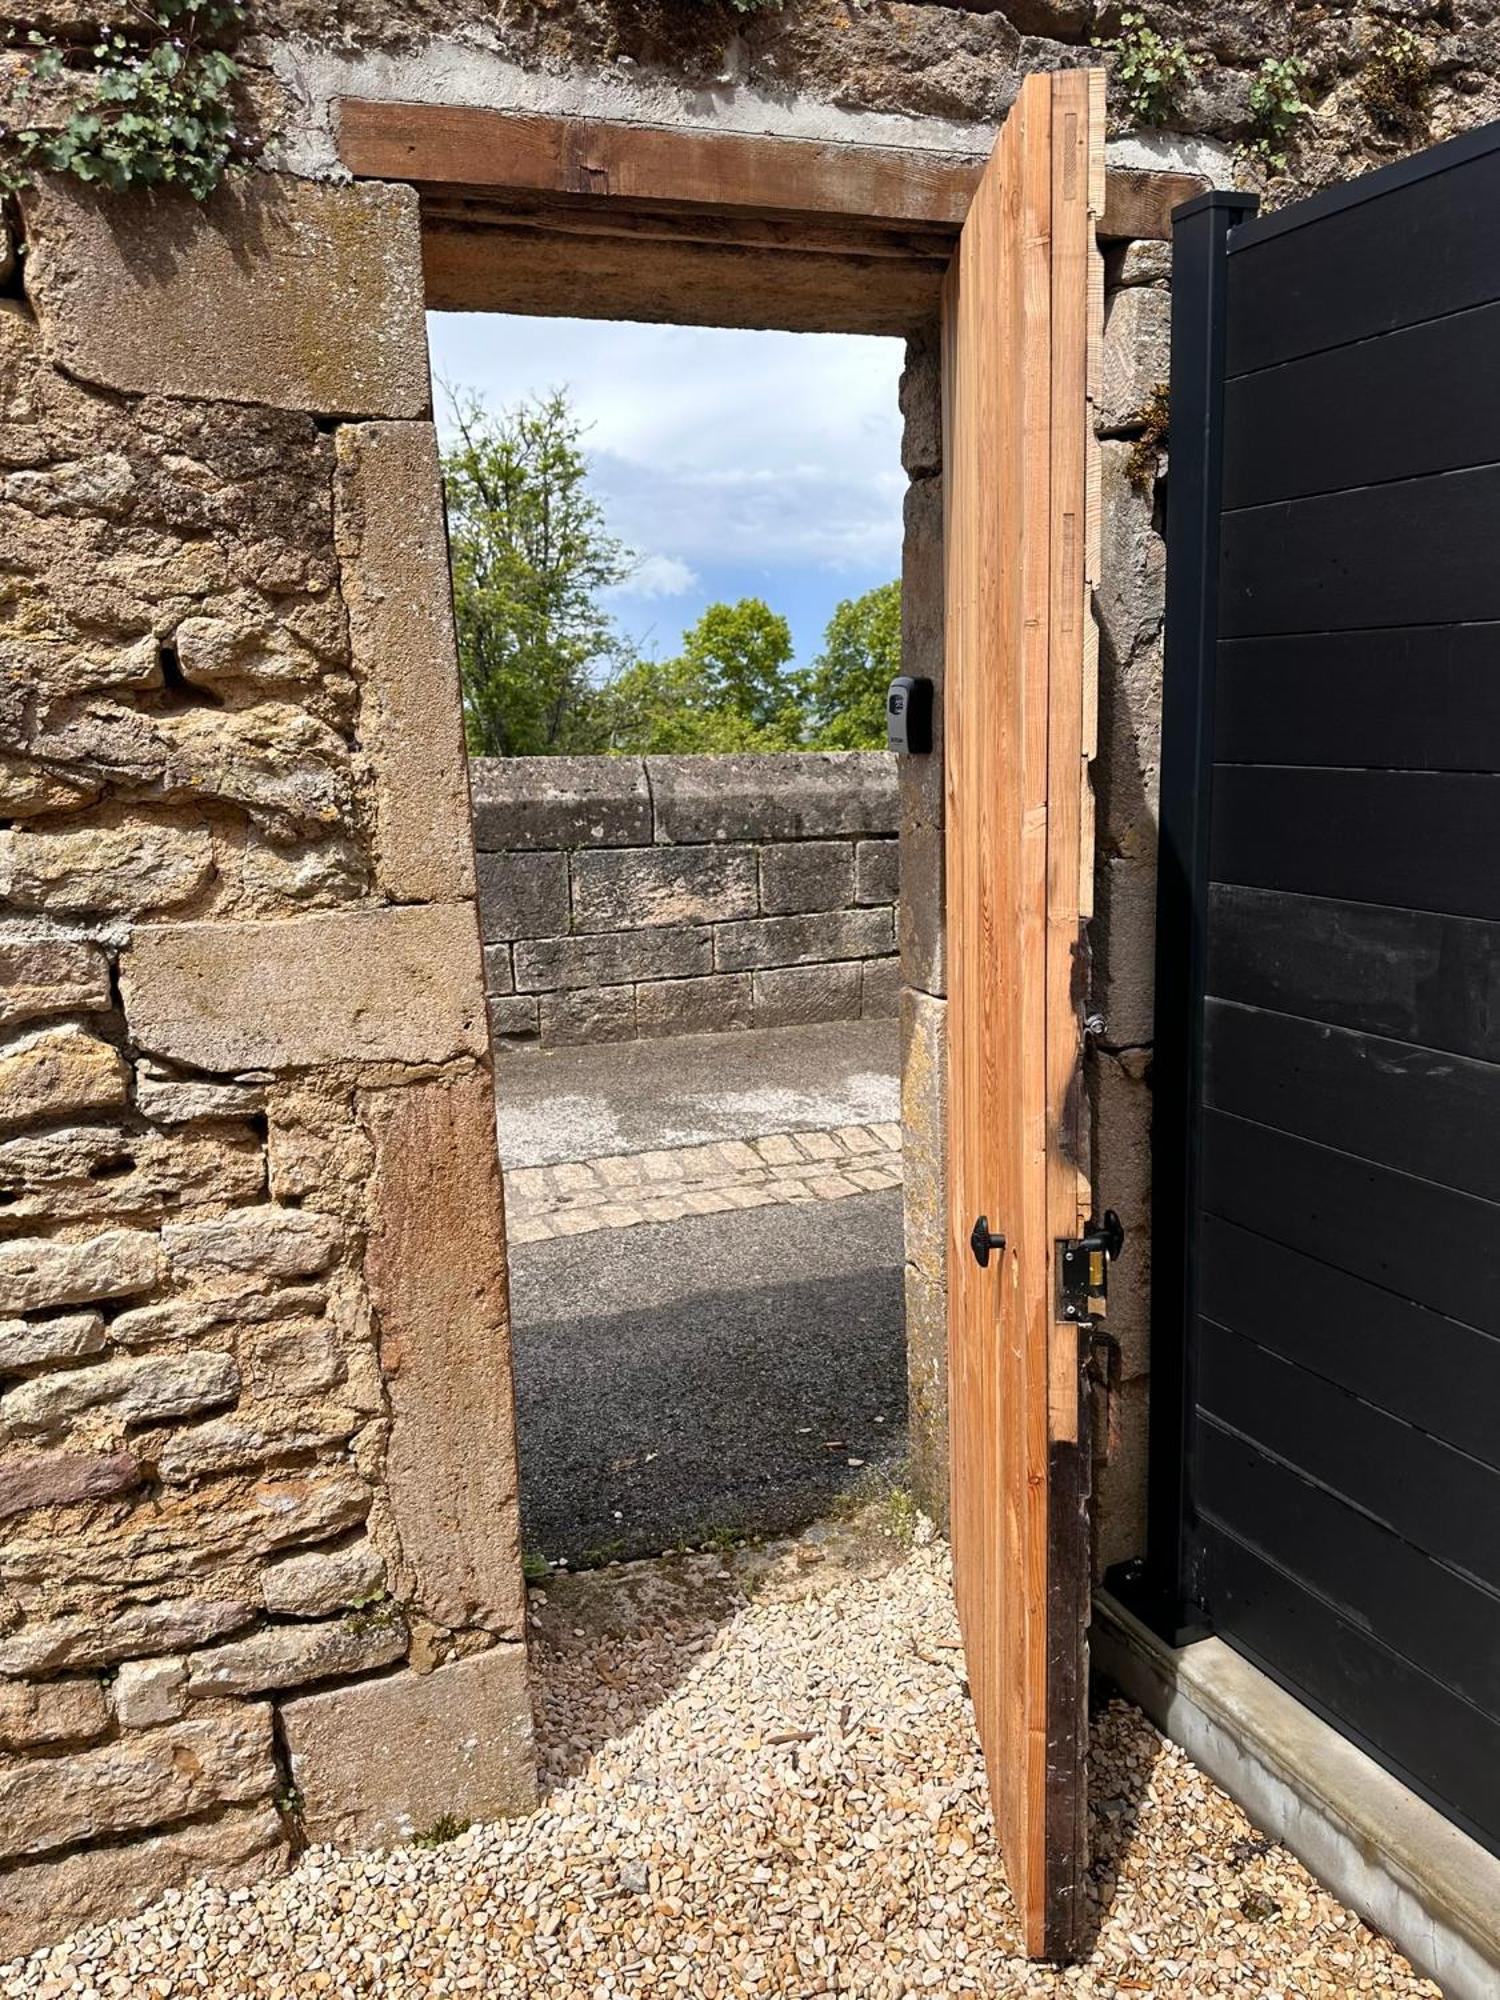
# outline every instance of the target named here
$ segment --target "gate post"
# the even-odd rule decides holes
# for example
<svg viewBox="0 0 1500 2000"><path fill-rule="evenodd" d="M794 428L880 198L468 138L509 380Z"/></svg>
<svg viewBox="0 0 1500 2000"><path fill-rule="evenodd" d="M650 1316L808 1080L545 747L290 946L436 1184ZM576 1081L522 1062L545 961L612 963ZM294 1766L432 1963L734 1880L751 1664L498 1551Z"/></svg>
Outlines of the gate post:
<svg viewBox="0 0 1500 2000"><path fill-rule="evenodd" d="M1156 919L1152 1152L1152 1285L1146 1558L1111 1575L1110 1584L1160 1634L1176 1645L1209 1629L1196 1598L1190 1471L1194 1430L1189 1334L1194 1294L1194 1229L1199 1158L1199 1076L1213 749L1213 665L1218 623L1219 526L1229 237L1258 207L1254 194L1212 190L1174 209L1165 637Z"/></svg>

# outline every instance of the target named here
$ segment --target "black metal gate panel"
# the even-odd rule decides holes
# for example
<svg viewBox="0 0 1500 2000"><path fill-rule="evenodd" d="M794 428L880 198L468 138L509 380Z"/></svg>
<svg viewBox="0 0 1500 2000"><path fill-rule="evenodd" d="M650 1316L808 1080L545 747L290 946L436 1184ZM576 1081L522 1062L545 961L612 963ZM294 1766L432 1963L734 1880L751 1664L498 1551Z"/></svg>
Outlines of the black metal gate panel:
<svg viewBox="0 0 1500 2000"><path fill-rule="evenodd" d="M1495 1851L1500 1851L1500 126L1487 129L1263 219L1246 197L1210 195L1178 212L1176 232L1156 1077L1152 1479L1148 1583L1167 1626L1218 1632Z"/></svg>

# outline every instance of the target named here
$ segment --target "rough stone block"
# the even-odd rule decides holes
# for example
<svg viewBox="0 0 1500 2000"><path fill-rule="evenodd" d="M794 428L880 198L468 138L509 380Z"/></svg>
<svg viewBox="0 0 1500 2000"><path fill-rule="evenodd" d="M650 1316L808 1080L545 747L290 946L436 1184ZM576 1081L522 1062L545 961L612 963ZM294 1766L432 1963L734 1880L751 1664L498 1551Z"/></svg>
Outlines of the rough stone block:
<svg viewBox="0 0 1500 2000"><path fill-rule="evenodd" d="M1117 1047L1150 1044L1154 1031L1154 976L1156 871L1149 863L1130 856L1114 856L1096 868L1096 915L1092 926L1093 952L1092 1002L1104 1021L1104 1041Z"/></svg>
<svg viewBox="0 0 1500 2000"><path fill-rule="evenodd" d="M366 1095L361 1104L376 1145L365 1270L391 1409L385 1484L402 1555L391 1581L395 1597L440 1625L520 1637L524 1625L503 1223L491 1078L484 1071L452 1081L436 1080Z"/></svg>
<svg viewBox="0 0 1500 2000"><path fill-rule="evenodd" d="M537 999L527 996L502 996L491 1000L488 1007L489 1028L494 1041L535 1039L539 1031L539 1015Z"/></svg>
<svg viewBox="0 0 1500 2000"><path fill-rule="evenodd" d="M165 1225L162 1242L174 1272L189 1277L236 1273L278 1278L309 1276L327 1269L338 1253L343 1237L342 1225L333 1218L310 1211L268 1205L237 1210L218 1218Z"/></svg>
<svg viewBox="0 0 1500 2000"><path fill-rule="evenodd" d="M208 1070L274 1069L356 1061L433 1062L486 1052L480 948L473 904L384 907L323 913L270 922L164 924L139 930L121 960L121 982L131 1034L141 1048Z"/></svg>
<svg viewBox="0 0 1500 2000"><path fill-rule="evenodd" d="M335 533L355 673L361 684L360 739L375 774L375 876L385 893L398 900L457 901L474 891L473 845L441 475L435 431L430 424L375 423L341 427L336 440Z"/></svg>
<svg viewBox="0 0 1500 2000"><path fill-rule="evenodd" d="M900 962L896 956L884 959L863 961L861 965L861 1017L867 1019L894 1019L899 1015L902 988Z"/></svg>
<svg viewBox="0 0 1500 2000"><path fill-rule="evenodd" d="M949 1519L948 1329L946 1284L910 1262L905 1267L905 1315L907 1360L909 1477L916 1503L946 1532Z"/></svg>
<svg viewBox="0 0 1500 2000"><path fill-rule="evenodd" d="M199 1201L252 1201L264 1195L264 1151L256 1132L241 1124L180 1131L123 1130L114 1122L98 1125L69 1125L0 1138L0 1201L7 1221L76 1219L91 1222L115 1215L138 1218Z"/></svg>
<svg viewBox="0 0 1500 2000"><path fill-rule="evenodd" d="M66 1313L42 1320L7 1320L0 1323L0 1373L16 1372L34 1367L81 1359L101 1351L106 1343L102 1314L87 1311Z"/></svg>
<svg viewBox="0 0 1500 2000"><path fill-rule="evenodd" d="M211 1351L200 1353L126 1356L82 1368L51 1372L31 1378L0 1397L0 1435L16 1436L53 1429L86 1410L103 1409L123 1423L161 1422L233 1399L239 1386L238 1370L231 1356Z"/></svg>
<svg viewBox="0 0 1500 2000"><path fill-rule="evenodd" d="M405 1656L408 1630L399 1615L391 1611L387 1615L288 1625L271 1625L246 1637L200 1651L188 1659L188 1691L191 1697L239 1696L369 1672Z"/></svg>
<svg viewBox="0 0 1500 2000"><path fill-rule="evenodd" d="M1172 247L1169 242L1141 239L1112 244L1105 251L1105 282L1107 291L1112 291L1118 287L1169 282L1172 268Z"/></svg>
<svg viewBox="0 0 1500 2000"><path fill-rule="evenodd" d="M134 1656L180 1652L248 1624L255 1615L253 1606L216 1596L171 1599L125 1608L106 1623L89 1614L76 1614L24 1625L0 1641L0 1676L21 1677L67 1670L91 1670Z"/></svg>
<svg viewBox="0 0 1500 2000"><path fill-rule="evenodd" d="M888 909L853 909L719 925L714 932L715 962L720 971L756 969L787 965L882 956L894 949L893 913Z"/></svg>
<svg viewBox="0 0 1500 2000"><path fill-rule="evenodd" d="M631 757L541 757L474 760L470 767L476 843L481 853L649 845L653 839L652 798L643 763Z"/></svg>
<svg viewBox="0 0 1500 2000"><path fill-rule="evenodd" d="M303 1820L310 1839L347 1848L401 1845L445 1819L488 1820L528 1811L535 1801L535 1765L525 1651L511 1643L447 1664L424 1676L408 1672L288 1700L280 1710L294 1783L303 1801Z"/></svg>
<svg viewBox="0 0 1500 2000"><path fill-rule="evenodd" d="M901 454L903 467L911 477L928 476L942 472L942 398L940 341L935 330L925 330L908 338L904 366L899 385L899 401L903 422Z"/></svg>
<svg viewBox="0 0 1500 2000"><path fill-rule="evenodd" d="M755 849L747 846L666 847L580 852L571 861L574 927L580 932L609 932L654 927L675 927L754 915L758 908Z"/></svg>
<svg viewBox="0 0 1500 2000"><path fill-rule="evenodd" d="M1099 585L1096 600L1101 640L1114 662L1127 663L1143 647L1154 643L1161 629L1165 606L1165 540L1155 527L1152 494L1138 492L1129 478L1130 444L1106 439L1100 445L1102 520Z"/></svg>
<svg viewBox="0 0 1500 2000"><path fill-rule="evenodd" d="M264 1110L265 1093L261 1086L206 1082L191 1078L181 1079L153 1071L149 1064L139 1064L134 1101L141 1115L161 1124L193 1123L207 1120L244 1119Z"/></svg>
<svg viewBox="0 0 1500 2000"><path fill-rule="evenodd" d="M160 1245L154 1233L114 1228L82 1241L16 1239L0 1244L0 1313L23 1313L147 1292L155 1288L161 1273Z"/></svg>
<svg viewBox="0 0 1500 2000"><path fill-rule="evenodd" d="M891 833L897 825L896 758L885 751L862 752L757 753L651 758L648 763L658 842L672 844L727 841L776 841Z"/></svg>
<svg viewBox="0 0 1500 2000"><path fill-rule="evenodd" d="M1107 1462L1097 1469L1094 1506L1096 1523L1096 1567L1099 1575L1112 1564L1133 1559L1145 1554L1146 1536L1148 1417L1148 1386L1144 1377L1124 1382L1117 1393L1114 1414L1116 1440Z"/></svg>
<svg viewBox="0 0 1500 2000"><path fill-rule="evenodd" d="M567 934L571 927L567 855L560 852L485 853L478 859L478 892L482 935L486 940L507 941Z"/></svg>
<svg viewBox="0 0 1500 2000"><path fill-rule="evenodd" d="M900 894L900 849L899 838L860 841L855 848L855 901L862 905L874 905L896 902Z"/></svg>
<svg viewBox="0 0 1500 2000"><path fill-rule="evenodd" d="M509 944L491 944L484 947L485 984L487 996L493 998L510 996L514 991L514 978L512 952Z"/></svg>
<svg viewBox="0 0 1500 2000"><path fill-rule="evenodd" d="M120 825L73 829L36 828L0 831L0 896L16 908L58 914L76 912L140 915L182 907L207 885L214 867L211 835L199 829L136 821Z"/></svg>
<svg viewBox="0 0 1500 2000"><path fill-rule="evenodd" d="M543 1044L571 1044L634 1039L636 1032L635 1004L636 988L632 985L544 994L539 1005L539 1037Z"/></svg>
<svg viewBox="0 0 1500 2000"><path fill-rule="evenodd" d="M116 1718L122 1728L130 1729L157 1726L178 1719L185 1711L187 1687L187 1663L183 1656L164 1656L155 1659L123 1662L118 1669L110 1689L110 1701Z"/></svg>
<svg viewBox="0 0 1500 2000"><path fill-rule="evenodd" d="M903 982L910 987L942 998L946 992L945 933L945 838L943 825L919 822L902 827L901 894L897 909L898 946Z"/></svg>
<svg viewBox="0 0 1500 2000"><path fill-rule="evenodd" d="M754 1021L757 1028L792 1026L859 1018L862 966L857 962L787 967L754 973Z"/></svg>
<svg viewBox="0 0 1500 2000"><path fill-rule="evenodd" d="M54 1014L101 1011L111 1007L108 960L100 947L94 943L18 938L0 940L0 1026Z"/></svg>
<svg viewBox="0 0 1500 2000"><path fill-rule="evenodd" d="M767 914L806 913L841 909L855 901L854 843L846 842L812 841L769 845L760 851L760 909ZM742 913L724 910L725 918Z"/></svg>
<svg viewBox="0 0 1500 2000"><path fill-rule="evenodd" d="M257 1394L276 1398L309 1395L343 1381L345 1371L336 1346L333 1331L326 1320L292 1317L245 1329L238 1339L238 1354L244 1377Z"/></svg>
<svg viewBox="0 0 1500 2000"><path fill-rule="evenodd" d="M127 1100L130 1070L117 1049L72 1024L32 1032L22 1042L0 1051L0 1130L42 1120L102 1113L122 1108Z"/></svg>
<svg viewBox="0 0 1500 2000"><path fill-rule="evenodd" d="M102 1735L108 1726L110 1712L101 1683L93 1677L40 1683L0 1682L0 1747L13 1751L53 1746L65 1742L85 1742Z"/></svg>
<svg viewBox="0 0 1500 2000"><path fill-rule="evenodd" d="M521 992L545 992L617 986L643 980L684 978L711 972L714 961L713 932L707 927L626 931L520 942L514 949L515 981Z"/></svg>
<svg viewBox="0 0 1500 2000"><path fill-rule="evenodd" d="M39 317L48 357L71 374L119 391L257 404L343 416L422 417L430 406L418 205L414 189L368 183L338 185L257 173L231 177L206 203L159 191L144 201L126 202L47 176L25 194L29 298Z"/></svg>
<svg viewBox="0 0 1500 2000"><path fill-rule="evenodd" d="M1108 302L1101 355L1096 424L1103 431L1125 429L1135 421L1157 385L1170 379L1170 294L1143 286L1117 290Z"/></svg>
<svg viewBox="0 0 1500 2000"><path fill-rule="evenodd" d="M57 1450L37 1453L0 1455L0 1520L41 1508L111 1497L141 1484L146 1475L135 1456L126 1450L103 1453Z"/></svg>
<svg viewBox="0 0 1500 2000"><path fill-rule="evenodd" d="M241 1705L208 1716L136 1734L67 1755L18 1762L7 1775L6 1812L0 1820L0 1853L7 1857L34 1854L84 1839L137 1830L192 1816L227 1802L243 1803L269 1796L276 1784L269 1705Z"/></svg>
<svg viewBox="0 0 1500 2000"><path fill-rule="evenodd" d="M640 984L636 993L636 1031L641 1037L722 1032L750 1027L752 1019L752 995L749 975L717 975Z"/></svg>
<svg viewBox="0 0 1500 2000"><path fill-rule="evenodd" d="M945 1001L908 990L902 994L901 1017L902 1062L901 1085L901 1116L905 1167L904 1226L906 1259L936 1283L946 1283L947 1182L947 1065Z"/></svg>
<svg viewBox="0 0 1500 2000"><path fill-rule="evenodd" d="M201 1876L210 1875L224 1889L247 1887L284 1866L288 1851L278 1815L270 1805L237 1809L156 1836L102 1847L93 1847L17 1867L6 1873L0 1907L0 1957L21 1956L93 1922L130 1916Z"/></svg>
<svg viewBox="0 0 1500 2000"><path fill-rule="evenodd" d="M306 1551L287 1556L267 1566L261 1574L262 1595L268 1611L278 1616L323 1617L371 1597L385 1586L385 1565L368 1539L362 1536L344 1547Z"/></svg>
<svg viewBox="0 0 1500 2000"><path fill-rule="evenodd" d="M315 1453L346 1442L361 1421L357 1412L335 1404L305 1402L288 1408L278 1405L260 1409L240 1405L231 1415L205 1423L175 1428L153 1449L158 1479L168 1485L190 1483L212 1475L258 1469L273 1460Z"/></svg>

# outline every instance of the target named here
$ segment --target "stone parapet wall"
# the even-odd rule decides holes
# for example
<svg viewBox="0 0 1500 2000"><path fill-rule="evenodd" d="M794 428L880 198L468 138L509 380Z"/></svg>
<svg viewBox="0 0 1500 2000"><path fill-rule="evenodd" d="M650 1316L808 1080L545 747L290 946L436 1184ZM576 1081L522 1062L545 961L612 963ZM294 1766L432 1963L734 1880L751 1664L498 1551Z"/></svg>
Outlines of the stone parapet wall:
<svg viewBox="0 0 1500 2000"><path fill-rule="evenodd" d="M532 1790L499 1180L436 441L428 420L416 198L404 188L326 189L264 179L242 183L205 219L191 203L109 204L44 185L25 197L25 289L0 303L0 1444L0 1959L206 1871L240 1883L281 1864L303 1838L376 1842L527 1803Z"/></svg>
<svg viewBox="0 0 1500 2000"><path fill-rule="evenodd" d="M894 1016L899 1002L894 916L898 893L896 760L886 753L841 752L690 757L475 760L472 773L480 907L491 1027L497 1046L610 1040Z"/></svg>

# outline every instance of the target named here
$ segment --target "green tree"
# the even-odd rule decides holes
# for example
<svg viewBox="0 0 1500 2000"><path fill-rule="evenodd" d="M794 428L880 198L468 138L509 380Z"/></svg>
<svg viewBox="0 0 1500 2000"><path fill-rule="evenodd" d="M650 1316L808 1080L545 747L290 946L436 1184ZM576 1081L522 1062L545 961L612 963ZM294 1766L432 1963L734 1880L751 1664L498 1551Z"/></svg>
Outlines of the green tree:
<svg viewBox="0 0 1500 2000"><path fill-rule="evenodd" d="M470 393L450 397L457 441L443 456L466 737L471 753L510 756L592 751L606 747L600 685L621 655L621 640L598 595L630 574L632 558L606 528L602 507L588 489L581 425L562 393L552 393L495 415Z"/></svg>
<svg viewBox="0 0 1500 2000"><path fill-rule="evenodd" d="M808 739L814 747L830 749L883 749L886 741L885 703L890 681L901 671L901 586L897 580L838 604L825 630L824 649L808 674L805 693Z"/></svg>
<svg viewBox="0 0 1500 2000"><path fill-rule="evenodd" d="M734 604L712 604L683 636L681 653L669 660L639 660L613 677L608 692L610 748L634 754L706 753L797 748L803 731L799 678L790 672L792 638L788 622L759 599L745 597Z"/></svg>

